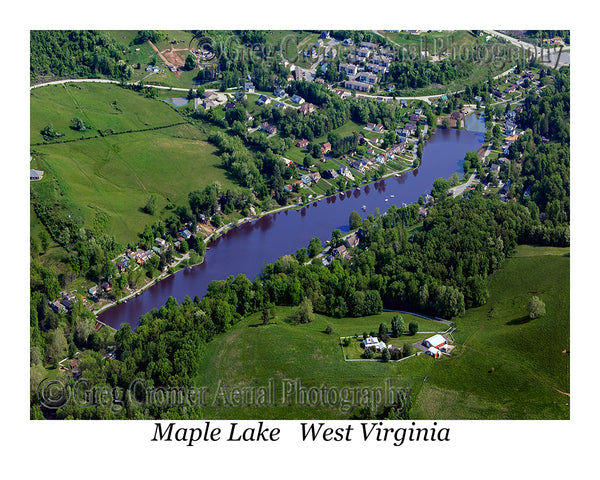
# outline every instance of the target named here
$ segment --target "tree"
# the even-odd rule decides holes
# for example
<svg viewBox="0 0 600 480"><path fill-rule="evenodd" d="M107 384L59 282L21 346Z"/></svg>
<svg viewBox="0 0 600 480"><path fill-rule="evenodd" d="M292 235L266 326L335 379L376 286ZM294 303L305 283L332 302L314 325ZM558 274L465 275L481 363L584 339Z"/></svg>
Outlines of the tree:
<svg viewBox="0 0 600 480"><path fill-rule="evenodd" d="M326 335L327 334L329 334L333 333L334 329L333 331L333 326L330 324L328 324L325 330Z"/></svg>
<svg viewBox="0 0 600 480"><path fill-rule="evenodd" d="M527 308L529 316L532 320L539 317L545 315L546 311L545 310L545 304L540 298L536 296L532 296L528 303Z"/></svg>
<svg viewBox="0 0 600 480"><path fill-rule="evenodd" d="M156 203L156 197L152 194L147 200L147 201L143 209L144 212L150 215L154 215L155 211Z"/></svg>
<svg viewBox="0 0 600 480"><path fill-rule="evenodd" d="M405 331L405 327L402 316L400 315L395 315L392 320L391 325L391 331L393 336L397 338L401 336L404 332Z"/></svg>
<svg viewBox="0 0 600 480"><path fill-rule="evenodd" d="M39 236L41 244L41 248L44 253L48 250L50 238L48 233L45 229L40 231Z"/></svg>
<svg viewBox="0 0 600 480"><path fill-rule="evenodd" d="M196 60L194 56L190 54L188 54L185 61L185 66L186 70L193 70L196 66Z"/></svg>
<svg viewBox="0 0 600 480"><path fill-rule="evenodd" d="M349 219L350 229L353 230L359 228L362 224L362 219L359 214L355 211L351 211Z"/></svg>
<svg viewBox="0 0 600 480"><path fill-rule="evenodd" d="M409 325L409 331L411 335L415 335L418 331L418 323L416 322L410 322Z"/></svg>
<svg viewBox="0 0 600 480"><path fill-rule="evenodd" d="M449 128L450 126L450 121L449 117L444 117L442 120L442 127L445 128Z"/></svg>
<svg viewBox="0 0 600 480"><path fill-rule="evenodd" d="M71 128L78 131L82 131L86 129L85 125L82 119L78 118L79 117L74 117L71 121Z"/></svg>
<svg viewBox="0 0 600 480"><path fill-rule="evenodd" d="M387 327L384 323L380 323L379 327L379 331L378 332L380 337L383 335L388 333L388 331Z"/></svg>
<svg viewBox="0 0 600 480"><path fill-rule="evenodd" d="M382 350L382 361L385 362L389 362L391 358L391 355L387 347Z"/></svg>
<svg viewBox="0 0 600 480"><path fill-rule="evenodd" d="M312 237L309 244L308 249L308 254L310 258L314 257L322 251L322 245L320 239L316 237Z"/></svg>
<svg viewBox="0 0 600 480"><path fill-rule="evenodd" d="M330 242L330 246L334 248L339 246L343 243L342 238L342 234L340 229L334 229L332 233L331 241Z"/></svg>
<svg viewBox="0 0 600 480"><path fill-rule="evenodd" d="M311 300L306 297L300 302L297 310L292 314L291 319L295 324L303 324L312 322L314 319L313 306Z"/></svg>

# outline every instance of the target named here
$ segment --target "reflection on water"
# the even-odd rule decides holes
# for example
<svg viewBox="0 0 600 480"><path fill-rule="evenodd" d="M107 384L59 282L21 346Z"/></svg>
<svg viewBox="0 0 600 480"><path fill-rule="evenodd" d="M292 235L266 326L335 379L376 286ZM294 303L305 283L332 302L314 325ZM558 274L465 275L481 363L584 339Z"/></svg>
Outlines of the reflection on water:
<svg viewBox="0 0 600 480"><path fill-rule="evenodd" d="M339 228L343 233L349 230L348 220L351 212L356 210L363 218L379 209L383 214L392 204L400 206L404 203L415 203L419 196L430 192L434 180L439 177L448 178L454 173L462 172L462 163L466 152L479 149L484 139L483 133L463 130L441 129L424 145L423 162L411 175L404 174L384 180L328 198L323 202L316 202L299 210L290 210L266 216L233 229L209 244L204 263L189 270L185 269L160 282L138 297L107 310L98 316L102 322L117 328L124 322L136 327L140 316L152 309L164 305L169 296L176 297L181 302L186 295L203 297L210 281L223 279L243 273L251 280L260 273L265 264L274 262L279 257L307 246L312 237L318 237L323 243L330 238L332 230Z"/></svg>

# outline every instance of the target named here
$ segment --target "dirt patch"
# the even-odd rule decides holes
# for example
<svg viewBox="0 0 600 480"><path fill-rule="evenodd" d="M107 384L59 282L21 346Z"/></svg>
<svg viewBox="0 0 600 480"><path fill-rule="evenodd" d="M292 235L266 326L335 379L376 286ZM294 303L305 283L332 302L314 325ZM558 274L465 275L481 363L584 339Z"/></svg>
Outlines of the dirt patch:
<svg viewBox="0 0 600 480"><path fill-rule="evenodd" d="M198 225L201 230L207 234L207 236L212 234L216 229L212 226L208 224L200 224Z"/></svg>
<svg viewBox="0 0 600 480"><path fill-rule="evenodd" d="M189 52L187 49L172 50L169 49L161 52L165 59L172 65L176 67L181 67L185 65L185 60Z"/></svg>

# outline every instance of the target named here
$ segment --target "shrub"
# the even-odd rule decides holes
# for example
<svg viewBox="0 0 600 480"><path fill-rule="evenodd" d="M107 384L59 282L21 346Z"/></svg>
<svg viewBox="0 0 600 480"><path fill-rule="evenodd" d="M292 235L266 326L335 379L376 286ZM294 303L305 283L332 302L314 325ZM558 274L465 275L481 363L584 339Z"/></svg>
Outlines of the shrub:
<svg viewBox="0 0 600 480"><path fill-rule="evenodd" d="M325 333L328 334L334 333L333 332L333 328L331 324L328 324L325 330Z"/></svg>

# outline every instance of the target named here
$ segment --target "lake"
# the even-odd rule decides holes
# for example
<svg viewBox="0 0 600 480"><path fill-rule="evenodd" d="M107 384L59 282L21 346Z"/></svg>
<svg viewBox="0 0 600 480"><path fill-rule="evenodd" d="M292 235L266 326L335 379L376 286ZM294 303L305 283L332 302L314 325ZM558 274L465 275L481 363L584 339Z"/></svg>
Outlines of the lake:
<svg viewBox="0 0 600 480"><path fill-rule="evenodd" d="M139 296L106 310L99 315L99 320L115 328L126 322L134 327L139 323L139 317L153 308L160 308L171 295L181 302L186 295L203 297L211 280L224 280L231 275L245 274L251 281L260 273L265 264L274 262L280 257L308 246L311 237L317 237L324 243L331 238L331 232L338 228L344 233L349 231L349 215L354 210L364 218L378 208L382 214L392 205L400 206L404 203L415 203L419 196L430 192L434 180L439 177L448 178L455 172L463 175L462 165L466 151L477 150L483 145L485 128L483 117L473 114L467 117L467 130L437 129L435 135L424 146L422 164L418 169L333 196L310 204L298 210L288 210L265 216L237 227L210 243L203 263L192 268L180 271L159 282Z"/></svg>

